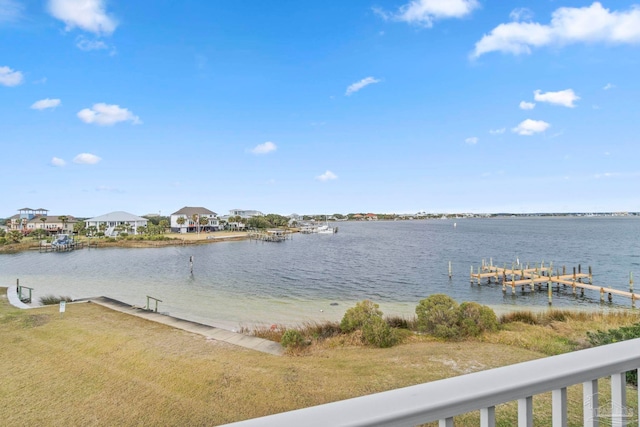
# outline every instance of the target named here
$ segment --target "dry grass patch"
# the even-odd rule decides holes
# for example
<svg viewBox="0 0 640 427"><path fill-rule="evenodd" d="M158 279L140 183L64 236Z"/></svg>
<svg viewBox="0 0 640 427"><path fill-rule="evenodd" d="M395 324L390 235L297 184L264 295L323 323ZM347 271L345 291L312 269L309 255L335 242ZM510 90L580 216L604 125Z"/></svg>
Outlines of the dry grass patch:
<svg viewBox="0 0 640 427"><path fill-rule="evenodd" d="M508 347L499 340L446 343L415 335L403 344L385 349L351 345L352 336L334 336L307 347L303 357L277 357L206 339L202 337L88 303L70 303L62 319L54 306L22 311L9 307L5 299L0 299L0 369L3 373L0 389L0 417L5 425L80 425L87 426L118 425L126 426L155 424L165 426L216 425L426 382L542 357L543 352L527 350L522 344ZM546 414L550 409L543 397L536 397L536 425L545 425ZM497 412L510 423L516 415L513 403L499 407ZM461 417L458 425L477 425L477 416L471 414ZM580 397L570 392L570 402L581 405ZM518 332L511 330L485 336L489 337ZM635 392L629 392L629 399L635 399Z"/></svg>

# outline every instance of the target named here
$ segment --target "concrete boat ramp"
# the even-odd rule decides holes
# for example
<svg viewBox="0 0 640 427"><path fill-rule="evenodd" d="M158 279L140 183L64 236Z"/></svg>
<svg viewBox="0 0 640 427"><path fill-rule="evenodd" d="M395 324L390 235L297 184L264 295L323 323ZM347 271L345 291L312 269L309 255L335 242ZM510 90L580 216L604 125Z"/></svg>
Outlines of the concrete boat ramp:
<svg viewBox="0 0 640 427"><path fill-rule="evenodd" d="M142 318L189 332L201 335L211 339L226 342L235 345L273 355L279 356L283 354L283 348L279 343L256 337L250 336L195 322L166 315L142 308L133 306L104 296L84 299L89 302L101 305L110 309Z"/></svg>

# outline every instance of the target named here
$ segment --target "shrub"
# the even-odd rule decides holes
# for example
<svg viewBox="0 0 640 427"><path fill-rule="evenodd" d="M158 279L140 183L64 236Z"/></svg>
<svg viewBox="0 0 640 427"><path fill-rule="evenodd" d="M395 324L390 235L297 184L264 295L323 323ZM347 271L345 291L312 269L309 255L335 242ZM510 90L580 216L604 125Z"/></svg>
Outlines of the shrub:
<svg viewBox="0 0 640 427"><path fill-rule="evenodd" d="M58 297L53 295L47 295L40 297L39 301L43 305L54 305L58 304L62 301L69 302L73 301L71 297L66 296L62 296Z"/></svg>
<svg viewBox="0 0 640 427"><path fill-rule="evenodd" d="M383 348L393 347L398 341L398 336L395 330L389 326L389 325L382 317L372 316L362 327L363 338L368 344Z"/></svg>
<svg viewBox="0 0 640 427"><path fill-rule="evenodd" d="M379 305L368 300L364 300L356 304L356 306L347 310L340 323L341 330L348 333L362 328L371 318L375 317L382 318L382 313L379 309Z"/></svg>
<svg viewBox="0 0 640 427"><path fill-rule="evenodd" d="M495 332L498 328L498 321L497 317L492 309L486 306L481 305L475 302L465 302L460 305L458 310L459 318L459 324L462 336L477 336L485 332Z"/></svg>
<svg viewBox="0 0 640 427"><path fill-rule="evenodd" d="M298 330L292 329L287 329L282 336L281 341L282 346L286 348L293 347L300 347L304 345L305 341L303 336Z"/></svg>
<svg viewBox="0 0 640 427"><path fill-rule="evenodd" d="M444 294L434 294L425 299L421 300L415 310L416 310L418 329L437 337L446 339L459 337L460 333L460 328L458 324L459 316L457 302L450 297Z"/></svg>
<svg viewBox="0 0 640 427"><path fill-rule="evenodd" d="M611 329L607 331L587 332L587 337L591 345L596 346L604 345L631 339L640 338L640 323L637 323L629 326L625 326L615 329ZM637 370L626 371L626 380L627 382L637 386L638 384Z"/></svg>

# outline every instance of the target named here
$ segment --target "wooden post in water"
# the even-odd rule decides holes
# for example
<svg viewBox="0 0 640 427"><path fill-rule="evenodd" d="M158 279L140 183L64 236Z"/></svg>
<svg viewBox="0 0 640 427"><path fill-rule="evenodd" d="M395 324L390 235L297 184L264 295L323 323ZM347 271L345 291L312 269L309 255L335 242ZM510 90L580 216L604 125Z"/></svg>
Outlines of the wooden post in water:
<svg viewBox="0 0 640 427"><path fill-rule="evenodd" d="M450 260L448 264L448 270L449 278L451 281L452 275L452 265Z"/></svg>
<svg viewBox="0 0 640 427"><path fill-rule="evenodd" d="M531 279L531 292L534 293L535 291L535 286L534 277L532 274Z"/></svg>
<svg viewBox="0 0 640 427"><path fill-rule="evenodd" d="M635 295L633 292L631 295L631 304L632 308L635 308Z"/></svg>
<svg viewBox="0 0 640 427"><path fill-rule="evenodd" d="M194 255L190 256L190 261L189 259L190 267L190 271L192 275L193 273L193 256Z"/></svg>
<svg viewBox="0 0 640 427"><path fill-rule="evenodd" d="M470 283L473 284L473 265L471 265L470 276Z"/></svg>
<svg viewBox="0 0 640 427"><path fill-rule="evenodd" d="M600 302L603 303L604 303L604 292L605 294L604 288L601 287L600 290Z"/></svg>
<svg viewBox="0 0 640 427"><path fill-rule="evenodd" d="M552 288L550 280L549 282L547 282L548 300L548 304L551 305L552 305Z"/></svg>
<svg viewBox="0 0 640 427"><path fill-rule="evenodd" d="M589 267L589 283L591 286L592 282L592 269L590 265Z"/></svg>
<svg viewBox="0 0 640 427"><path fill-rule="evenodd" d="M634 290L633 292L633 274L634 273L630 272L630 276L629 283L630 288L629 288L631 293L633 294Z"/></svg>

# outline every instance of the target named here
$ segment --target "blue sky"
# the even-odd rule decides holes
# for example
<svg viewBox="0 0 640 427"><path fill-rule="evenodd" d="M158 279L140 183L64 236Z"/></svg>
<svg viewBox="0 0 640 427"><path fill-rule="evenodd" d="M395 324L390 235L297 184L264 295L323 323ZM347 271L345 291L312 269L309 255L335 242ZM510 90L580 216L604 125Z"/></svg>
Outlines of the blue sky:
<svg viewBox="0 0 640 427"><path fill-rule="evenodd" d="M94 216L119 209L137 214L174 212L184 206L204 206L221 214L237 208L282 214L372 212L380 213L640 211L640 4L632 1L364 0L313 2L289 1L246 1L0 0L0 136L3 177L0 217L11 216L24 207L48 209L54 215Z"/></svg>

